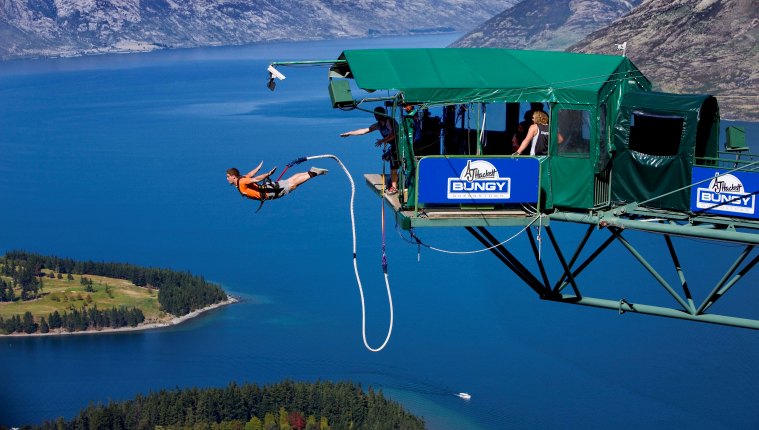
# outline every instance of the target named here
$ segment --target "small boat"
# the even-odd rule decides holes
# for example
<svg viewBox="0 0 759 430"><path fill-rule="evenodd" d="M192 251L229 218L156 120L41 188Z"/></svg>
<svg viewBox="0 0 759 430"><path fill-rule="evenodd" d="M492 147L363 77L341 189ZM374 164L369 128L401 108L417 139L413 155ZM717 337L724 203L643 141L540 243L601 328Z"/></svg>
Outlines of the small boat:
<svg viewBox="0 0 759 430"><path fill-rule="evenodd" d="M471 399L471 395L469 393L463 392L459 392L461 393L454 394L458 397L465 400L469 400Z"/></svg>

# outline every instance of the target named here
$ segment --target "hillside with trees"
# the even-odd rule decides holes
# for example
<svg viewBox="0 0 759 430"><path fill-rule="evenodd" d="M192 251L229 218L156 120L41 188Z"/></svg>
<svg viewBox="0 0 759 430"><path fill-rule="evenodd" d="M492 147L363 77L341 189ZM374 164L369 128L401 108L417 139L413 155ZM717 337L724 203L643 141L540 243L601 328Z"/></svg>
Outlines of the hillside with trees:
<svg viewBox="0 0 759 430"><path fill-rule="evenodd" d="M44 430L81 429L117 429L144 430L163 429L181 430L208 429L261 430L328 430L332 429L375 430L413 430L425 428L423 420L408 413L398 404L384 398L381 391L375 392L370 387L366 393L356 384L345 382L321 382L309 383L286 381L263 387L253 384L238 385L233 383L225 388L196 388L165 390L121 402L111 402L106 405L90 405L69 421L62 418L35 426L29 426L24 428Z"/></svg>
<svg viewBox="0 0 759 430"><path fill-rule="evenodd" d="M0 305L6 308L0 314L0 331L7 333L46 333L52 330L60 329L68 332L108 328L135 327L146 320L146 315L169 314L177 317L229 299L218 284L207 282L203 277L167 269L148 268L122 263L83 261L11 250L0 259ZM9 315L9 309L21 309L20 313Z"/></svg>

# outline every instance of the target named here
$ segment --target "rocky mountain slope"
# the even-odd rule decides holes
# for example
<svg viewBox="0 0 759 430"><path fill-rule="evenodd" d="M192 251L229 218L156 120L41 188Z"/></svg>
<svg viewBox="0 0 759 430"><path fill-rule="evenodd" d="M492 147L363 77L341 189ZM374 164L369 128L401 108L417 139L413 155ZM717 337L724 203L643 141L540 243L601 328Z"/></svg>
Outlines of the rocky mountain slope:
<svg viewBox="0 0 759 430"><path fill-rule="evenodd" d="M396 34L401 35L438 31L467 31L517 1L515 0L417 0L412 2L391 0L173 0L0 0L0 59L29 56L78 55L103 52L148 50L166 48L240 44L278 40L307 40Z"/></svg>
<svg viewBox="0 0 759 430"><path fill-rule="evenodd" d="M759 13L759 5L756 0L647 0L628 15L609 26L592 34L569 49L574 52L615 53L615 44L627 41L627 54L654 84L656 89L669 92L698 93L710 93L718 97L723 118L759 121Z"/></svg>
<svg viewBox="0 0 759 430"><path fill-rule="evenodd" d="M579 41L586 35L608 25L640 4L642 0L526 0L518 3L489 20L457 41L451 46L460 47L497 47L517 49L529 49L562 50Z"/></svg>

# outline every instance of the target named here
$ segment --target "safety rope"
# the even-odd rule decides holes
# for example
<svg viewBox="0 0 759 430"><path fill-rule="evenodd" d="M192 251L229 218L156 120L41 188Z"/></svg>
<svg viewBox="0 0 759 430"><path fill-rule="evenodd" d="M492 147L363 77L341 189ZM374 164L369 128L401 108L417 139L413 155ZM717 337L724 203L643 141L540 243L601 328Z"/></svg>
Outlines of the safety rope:
<svg viewBox="0 0 759 430"><path fill-rule="evenodd" d="M386 245L385 218L385 207L384 202L380 199L381 213L381 262L384 274L387 276L387 268ZM382 162L382 171L381 178L382 182L381 189L381 195L385 196L386 188L386 163ZM386 151L390 151L388 142L385 142L383 146L383 155Z"/></svg>
<svg viewBox="0 0 759 430"><path fill-rule="evenodd" d="M362 316L362 334L364 346L371 352L378 352L384 349L388 343L390 339L393 327L394 312L387 267L387 259L385 254L384 237L384 215L383 218L383 229L382 264L384 277L389 305L389 325L387 335L383 343L378 348L372 348L368 343L366 333L366 310L364 294L362 284L357 265L357 246L354 207L355 193L355 184L351 174L342 162L337 156L330 154L303 157L293 161L288 167L309 160L328 158L335 160L340 166L348 178L351 185L350 210L352 237L353 265L361 300Z"/></svg>
<svg viewBox="0 0 759 430"><path fill-rule="evenodd" d="M482 123L480 133L478 146L477 151L477 155L482 155L484 149L487 145L487 140L485 131L486 125L486 104L481 104L482 114ZM479 119L479 111L478 113L478 121Z"/></svg>

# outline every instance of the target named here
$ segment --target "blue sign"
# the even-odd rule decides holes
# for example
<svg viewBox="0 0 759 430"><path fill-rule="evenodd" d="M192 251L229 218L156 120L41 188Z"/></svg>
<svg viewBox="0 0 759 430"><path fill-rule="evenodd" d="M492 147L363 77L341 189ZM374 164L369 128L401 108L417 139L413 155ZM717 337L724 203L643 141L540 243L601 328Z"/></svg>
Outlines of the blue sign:
<svg viewBox="0 0 759 430"><path fill-rule="evenodd" d="M534 158L460 157L426 157L421 159L418 165L418 203L431 204L537 203L539 194L539 175L540 171L539 160Z"/></svg>
<svg viewBox="0 0 759 430"><path fill-rule="evenodd" d="M692 187L691 198L691 211L738 217L751 218L755 219L759 218L756 205L756 195L759 191L759 173L735 171L726 175L726 169L719 170L715 168L693 167L692 184L699 184Z"/></svg>

